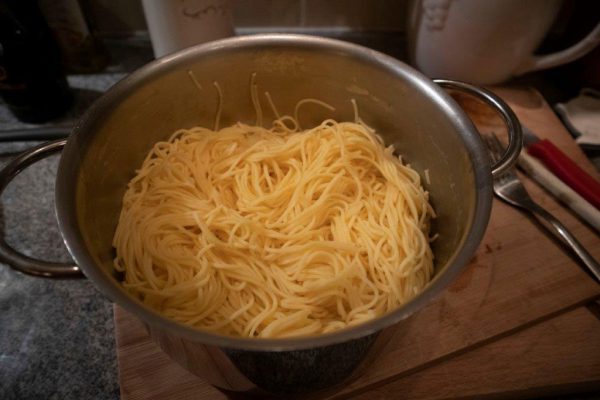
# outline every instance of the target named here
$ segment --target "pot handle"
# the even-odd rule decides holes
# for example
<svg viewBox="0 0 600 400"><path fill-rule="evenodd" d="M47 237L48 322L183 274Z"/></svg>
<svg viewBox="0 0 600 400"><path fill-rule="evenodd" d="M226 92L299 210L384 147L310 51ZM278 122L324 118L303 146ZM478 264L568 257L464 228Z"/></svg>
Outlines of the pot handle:
<svg viewBox="0 0 600 400"><path fill-rule="evenodd" d="M35 259L21 253L12 248L1 236L0 239L0 261L4 262L14 269L27 274L40 277L53 278L81 278L85 277L79 267L73 264L69 264L52 262ZM11 161L0 170L0 197L11 181L23 170L32 164L61 150L66 145L66 138L44 143L24 152Z"/></svg>
<svg viewBox="0 0 600 400"><path fill-rule="evenodd" d="M491 171L494 177L498 176L505 172L515 164L520 154L523 143L523 135L520 122L510 107L499 97L490 91L464 82L441 79L435 79L434 82L444 88L465 92L478 98L491 107L500 115L507 128L509 140L508 146L500 159L492 164Z"/></svg>

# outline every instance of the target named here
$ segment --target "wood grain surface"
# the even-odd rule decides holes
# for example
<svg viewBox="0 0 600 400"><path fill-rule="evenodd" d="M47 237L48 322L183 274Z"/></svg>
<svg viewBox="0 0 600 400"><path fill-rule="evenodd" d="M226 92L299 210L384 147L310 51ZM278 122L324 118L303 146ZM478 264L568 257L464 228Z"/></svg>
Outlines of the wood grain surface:
<svg viewBox="0 0 600 400"><path fill-rule="evenodd" d="M333 397L386 398L435 398L485 395L527 396L531 389L547 388L548 393L598 386L600 352L598 319L586 308L577 308L600 297L600 289L556 240L547 235L539 224L514 208L495 200L489 225L481 245L469 265L458 278L438 299L401 324L386 350L362 376L342 389ZM168 398L225 399L225 395L173 363L151 342L141 324L116 306L115 319L122 399ZM494 88L516 112L521 121L542 138L548 138L596 178L597 173L537 91L515 88ZM594 231L536 185L525 178L525 183L533 198L562 221L596 258L600 260L600 238ZM460 96L456 98L473 119L480 131L503 133L503 124L494 113L474 100ZM434 392L426 390L430 381L439 387ZM556 378L555 382L548 370L553 370ZM552 351L553 346L560 347L560 352ZM544 358L546 368L539 368ZM474 372L468 380L469 370Z"/></svg>
<svg viewBox="0 0 600 400"><path fill-rule="evenodd" d="M573 392L600 390L600 320L583 306L563 315L538 324L528 329L450 359L416 373L351 397L358 400L393 399L401 398L412 399L441 399L462 397L479 398L486 396L501 395L506 398L538 397L556 395Z"/></svg>

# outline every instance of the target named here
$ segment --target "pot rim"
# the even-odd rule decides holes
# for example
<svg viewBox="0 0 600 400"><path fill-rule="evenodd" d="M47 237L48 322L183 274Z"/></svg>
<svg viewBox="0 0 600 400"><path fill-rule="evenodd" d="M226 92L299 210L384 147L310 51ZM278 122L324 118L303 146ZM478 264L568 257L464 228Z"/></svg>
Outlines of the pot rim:
<svg viewBox="0 0 600 400"><path fill-rule="evenodd" d="M225 348L266 351L284 351L308 349L345 342L375 333L404 319L423 307L444 290L468 262L480 243L490 217L492 198L492 182L489 160L479 136L472 123L463 111L445 91L428 78L404 63L382 53L359 45L328 38L294 34L260 34L225 39L188 48L153 61L129 75L111 88L90 107L74 128L67 142L60 161L56 180L55 205L59 227L68 250L84 273L105 296L148 324L168 331L185 339ZM78 172L83 159L81 149L89 139L87 133L100 119L133 90L155 76L167 71L175 65L180 65L209 53L247 48L263 48L272 46L289 46L308 49L317 49L342 53L382 67L394 76L407 81L425 93L453 122L463 141L472 164L475 184L475 199L471 225L454 255L447 261L444 272L436 276L421 293L404 305L375 319L354 326L318 336L267 339L224 336L188 326L162 316L119 288L117 282L98 266L88 251L79 227L76 206Z"/></svg>

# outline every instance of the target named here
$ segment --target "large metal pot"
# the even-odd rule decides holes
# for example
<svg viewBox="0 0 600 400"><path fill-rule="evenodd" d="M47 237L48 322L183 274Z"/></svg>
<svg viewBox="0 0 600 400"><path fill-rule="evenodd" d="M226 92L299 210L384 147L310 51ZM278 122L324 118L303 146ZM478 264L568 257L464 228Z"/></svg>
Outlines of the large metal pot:
<svg viewBox="0 0 600 400"><path fill-rule="evenodd" d="M295 35L259 35L229 39L191 48L155 61L122 80L97 101L81 119L68 139L44 144L21 155L0 172L0 191L26 166L64 147L56 182L56 208L59 225L66 244L77 265L64 265L35 260L20 254L0 241L0 259L22 272L45 277L79 276L83 272L101 292L143 321L154 339L167 354L191 371L224 389L238 391L257 390L278 393L302 392L330 387L354 376L358 367L384 342L393 326L424 306L450 283L467 263L479 244L489 219L492 197L492 173L499 173L511 165L520 151L521 134L518 122L510 109L491 93L463 83L446 81L433 82L400 61L363 47L328 39ZM153 144L183 127L212 126L219 100L212 82L218 82L223 92L222 126L237 121L254 122L255 112L250 97L250 77L255 72L260 90L269 91L281 113L292 113L296 101L308 97L317 98L335 106L334 114L307 105L300 118L305 127L329 117L339 120L354 120L351 98L355 98L364 121L378 131L418 171L428 170L432 181L427 185L437 216L432 228L440 237L433 243L436 276L424 291L407 304L379 318L355 327L324 335L289 339L257 339L226 337L187 327L163 317L128 294L120 284L120 276L113 268L114 251L111 244L127 183ZM477 132L465 114L441 87L470 92L495 108L506 122L511 140L505 156L492 167ZM187 72L192 70L202 87L200 95Z"/></svg>

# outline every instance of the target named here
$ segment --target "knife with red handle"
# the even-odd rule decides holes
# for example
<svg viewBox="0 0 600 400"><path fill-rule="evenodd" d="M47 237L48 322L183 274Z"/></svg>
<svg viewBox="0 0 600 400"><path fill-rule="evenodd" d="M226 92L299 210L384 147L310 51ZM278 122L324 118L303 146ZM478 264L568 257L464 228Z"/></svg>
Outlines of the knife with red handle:
<svg viewBox="0 0 600 400"><path fill-rule="evenodd" d="M550 170L558 177L595 207L600 209L600 183L582 169L572 160L550 141L546 139L540 139L532 132L527 128L523 126L524 138L528 153L537 158Z"/></svg>

